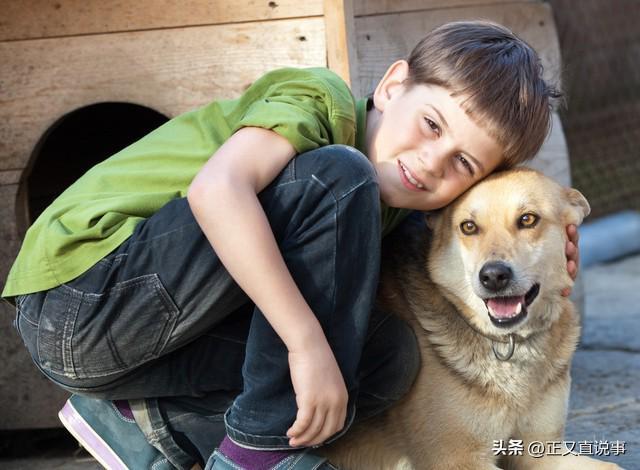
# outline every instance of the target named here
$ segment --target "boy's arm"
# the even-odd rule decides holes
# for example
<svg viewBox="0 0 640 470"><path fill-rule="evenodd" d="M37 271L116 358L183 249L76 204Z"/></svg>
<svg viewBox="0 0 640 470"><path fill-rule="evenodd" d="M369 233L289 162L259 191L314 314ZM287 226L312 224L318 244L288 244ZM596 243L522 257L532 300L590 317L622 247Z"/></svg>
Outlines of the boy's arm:
<svg viewBox="0 0 640 470"><path fill-rule="evenodd" d="M260 309L288 349L290 371L298 408L297 419L287 433L292 446L309 446L319 444L343 427L348 397L343 378L319 323L297 287L286 266L257 195L263 189L278 175L295 154L295 150L285 138L270 130L246 127L239 130L210 158L193 180L188 192L188 201L196 219L221 261L234 279Z"/></svg>

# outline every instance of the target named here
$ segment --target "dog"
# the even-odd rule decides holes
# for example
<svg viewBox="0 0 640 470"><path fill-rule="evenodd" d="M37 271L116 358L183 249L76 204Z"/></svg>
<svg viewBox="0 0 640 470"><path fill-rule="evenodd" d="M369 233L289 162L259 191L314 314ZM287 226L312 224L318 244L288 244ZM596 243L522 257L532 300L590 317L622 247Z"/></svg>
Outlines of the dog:
<svg viewBox="0 0 640 470"><path fill-rule="evenodd" d="M589 203L578 190L563 187L537 171L523 168L496 173L470 189L451 205L427 217L426 225L408 221L385 244L378 302L380 307L403 317L414 329L421 351L421 371L407 396L382 414L358 424L324 451L332 463L345 470L435 469L440 470L539 469L618 469L617 465L573 453L562 443L570 389L570 364L579 339L580 321L571 301L560 292L573 284L566 268L566 225L580 224L590 211Z"/></svg>

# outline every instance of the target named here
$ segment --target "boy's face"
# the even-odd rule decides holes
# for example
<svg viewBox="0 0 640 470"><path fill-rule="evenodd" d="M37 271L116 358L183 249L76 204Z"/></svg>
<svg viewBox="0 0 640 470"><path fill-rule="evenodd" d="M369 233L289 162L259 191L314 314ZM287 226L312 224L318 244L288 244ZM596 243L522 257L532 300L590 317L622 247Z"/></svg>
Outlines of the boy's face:
<svg viewBox="0 0 640 470"><path fill-rule="evenodd" d="M475 183L493 171L502 162L502 147L485 129L479 126L467 115L462 106L465 96L452 97L449 90L439 86L423 85L406 86L408 67L406 61L398 61L390 67L374 93L374 108L369 112L367 120L367 154L377 170L382 200L389 206L422 210L431 210L443 207L451 202Z"/></svg>

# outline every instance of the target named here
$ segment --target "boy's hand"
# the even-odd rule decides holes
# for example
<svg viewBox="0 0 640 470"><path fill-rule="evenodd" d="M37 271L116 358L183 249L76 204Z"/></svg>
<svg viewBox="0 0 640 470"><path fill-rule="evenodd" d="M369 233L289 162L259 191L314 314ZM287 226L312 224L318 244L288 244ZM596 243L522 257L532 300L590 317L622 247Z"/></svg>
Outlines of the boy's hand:
<svg viewBox="0 0 640 470"><path fill-rule="evenodd" d="M344 427L348 399L348 395L343 378L330 347L323 337L317 344L303 350L289 352L289 362L291 378L296 397L298 412L295 421L286 433L290 439L289 444L294 447L303 446L307 447L319 445Z"/></svg>
<svg viewBox="0 0 640 470"><path fill-rule="evenodd" d="M567 270L570 277L575 281L578 272L579 264L579 251L578 246L579 236L576 224L567 225L566 232L567 230L568 240L566 244L565 251L567 259ZM571 288L568 287L562 290L562 296L568 297L571 293Z"/></svg>

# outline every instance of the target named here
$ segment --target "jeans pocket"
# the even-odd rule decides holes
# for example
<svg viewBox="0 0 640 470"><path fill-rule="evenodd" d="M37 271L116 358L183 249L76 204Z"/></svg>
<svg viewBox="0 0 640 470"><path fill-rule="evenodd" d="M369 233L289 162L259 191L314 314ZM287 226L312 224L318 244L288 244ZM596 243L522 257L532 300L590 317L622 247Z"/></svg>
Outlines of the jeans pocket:
<svg viewBox="0 0 640 470"><path fill-rule="evenodd" d="M107 291L95 294L83 292L66 285L49 291L40 319L38 339L38 353L42 367L54 373L74 378L95 378L128 371L143 363L156 358L163 352L176 323L179 310L163 286L157 274L149 274L115 284Z"/></svg>

